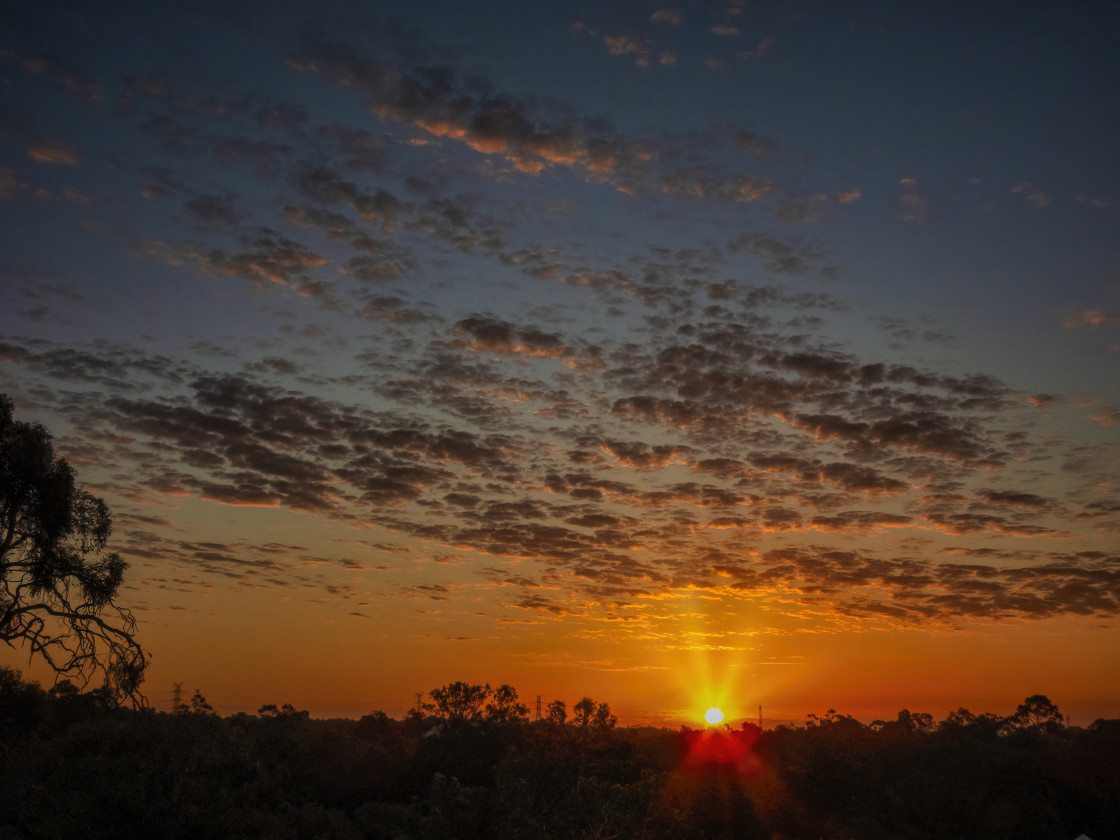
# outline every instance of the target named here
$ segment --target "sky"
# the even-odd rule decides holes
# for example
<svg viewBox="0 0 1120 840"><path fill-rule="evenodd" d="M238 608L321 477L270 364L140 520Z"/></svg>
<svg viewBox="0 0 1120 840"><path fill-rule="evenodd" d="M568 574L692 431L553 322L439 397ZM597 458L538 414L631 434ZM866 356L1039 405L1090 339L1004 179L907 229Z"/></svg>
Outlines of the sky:
<svg viewBox="0 0 1120 840"><path fill-rule="evenodd" d="M155 708L168 708L176 681L228 714L286 701L317 716L403 715L421 692L455 681L515 685L525 702L607 700L623 723L693 724L713 704L734 720L796 721L831 708L869 721L909 710L1010 713L1026 696L1044 692L1077 724L1120 713L1120 6L1104 2L578 2L3 3L0 30L0 384L21 419L44 423L81 481L114 511L113 547L130 563L120 596L153 658L145 691ZM23 650L3 650L0 661L43 679Z"/></svg>

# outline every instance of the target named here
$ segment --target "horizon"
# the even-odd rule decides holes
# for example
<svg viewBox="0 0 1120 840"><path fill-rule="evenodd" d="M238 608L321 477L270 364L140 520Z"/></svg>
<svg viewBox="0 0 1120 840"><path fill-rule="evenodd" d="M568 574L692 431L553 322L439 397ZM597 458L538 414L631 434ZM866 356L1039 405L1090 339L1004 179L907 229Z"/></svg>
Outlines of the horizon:
<svg viewBox="0 0 1120 840"><path fill-rule="evenodd" d="M1119 6L979 2L892 9L875 2L621 2L600 7L327 2L278 10L263 2L99 5L77 0L13 10L0 46L0 384L19 420L44 424L80 482L113 511L111 548L130 564L116 602L136 615L138 641L150 654L149 699L180 681L222 710L288 702L305 709L408 710L410 697L453 679L530 688L529 698L607 701L622 720L696 717L716 705L737 721L763 711L791 721L832 708L861 720L888 719L904 708L942 717L960 707L999 714L1041 691L1079 724L1120 716L1120 128ZM3 649L0 661L47 685L51 677L21 649Z"/></svg>
<svg viewBox="0 0 1120 840"><path fill-rule="evenodd" d="M744 715L738 705L720 709L726 715L714 725L705 721L705 710L675 709L654 710L616 707L607 697L593 697L598 702L606 702L617 717L619 728L651 727L675 729L685 726L693 728L737 728L746 723L758 724L761 712L762 729L784 726L804 726L811 715L823 718L827 711L851 718L866 726L878 721L890 722L902 711L931 714L935 724L944 721L950 713L964 709L978 715L993 714L999 717L1011 717L1017 707L1031 696L1040 695L1049 699L1061 710L1067 726L1083 728L1097 720L1120 719L1103 715L1076 718L1068 713L1059 701L1044 692L1034 693L1010 704L1007 711L957 704L941 713L912 705L900 705L893 714L883 715L853 713L849 710L829 706L795 715L781 709L775 715L764 708ZM320 720L343 719L357 720L366 715L380 712L395 720L404 720L416 707L415 691L413 704L393 705L393 701L348 701L344 703L319 702L307 704L276 697L256 704L214 702L202 689L189 689L184 686L179 692L185 705L196 691L223 717L241 714L256 715L266 704L289 705L296 709L309 712L311 718ZM567 698L541 696L541 717L536 717L536 694L521 695L516 686L512 686L518 693L518 700L529 708L527 723L543 720L545 707L553 700L563 700L569 709L584 696ZM147 708L157 712L174 712L175 689L160 690L149 687L145 693ZM53 681L53 673L40 667L32 669L43 673L46 683L20 670L24 680L36 683L46 690ZM419 701L425 702L430 692L424 691ZM496 688L500 683L484 683ZM425 718L434 714L425 710Z"/></svg>

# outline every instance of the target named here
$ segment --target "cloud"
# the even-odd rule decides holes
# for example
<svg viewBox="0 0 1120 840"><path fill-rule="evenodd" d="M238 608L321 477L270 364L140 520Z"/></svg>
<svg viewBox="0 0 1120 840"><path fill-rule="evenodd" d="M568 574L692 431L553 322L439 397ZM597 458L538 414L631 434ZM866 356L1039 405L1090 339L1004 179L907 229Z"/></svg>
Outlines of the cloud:
<svg viewBox="0 0 1120 840"><path fill-rule="evenodd" d="M432 137L462 144L480 154L501 158L517 171L535 176L554 166L568 167L592 183L607 182L630 194L655 190L680 198L743 202L757 200L775 189L773 182L743 173L724 173L689 167L659 172L661 159L673 157L659 140L621 137L605 129L601 122L568 116L561 122L537 120L522 102L500 94L473 95L457 90L455 77L447 70L432 68L407 69L361 57L345 47L325 44L289 57L288 65L299 72L319 74L343 86L363 92L372 116L412 127ZM634 34L604 36L604 45L610 54L633 58L638 67L647 68L656 60L666 66L676 63L676 56L666 50L656 54L652 44ZM337 195L334 200L353 200L353 195Z"/></svg>
<svg viewBox="0 0 1120 840"><path fill-rule="evenodd" d="M715 177L706 173L701 167L690 167L662 175L658 180L658 185L662 192L682 199L707 199L725 202L742 203L754 202L767 196L774 190L775 186L773 182L743 174L734 174L725 178Z"/></svg>
<svg viewBox="0 0 1120 840"><path fill-rule="evenodd" d="M737 131L732 136L732 144L736 149L761 160L768 160L775 154L776 146L775 141L760 137L750 131Z"/></svg>
<svg viewBox="0 0 1120 840"><path fill-rule="evenodd" d="M760 60L770 53L776 43L776 38L768 36L761 39L757 44L754 49L741 52L740 57L747 61Z"/></svg>
<svg viewBox="0 0 1120 840"><path fill-rule="evenodd" d="M180 114L193 114L204 113L221 120L247 112L249 104L248 98L234 99L223 99L211 96L200 96L180 89L165 80L155 76L139 74L129 74L124 77L125 89L119 100L120 109L125 113L131 112L138 99L156 100L171 107Z"/></svg>
<svg viewBox="0 0 1120 840"><path fill-rule="evenodd" d="M314 295L314 286L305 282L308 272L326 264L327 259L311 251L302 245L269 229L262 229L256 233L239 238L249 250L227 255L219 251L214 252L207 258L220 273L244 278L258 285L277 284L293 286Z"/></svg>
<svg viewBox="0 0 1120 840"><path fill-rule="evenodd" d="M896 203L899 217L904 221L920 224L925 224L933 221L935 217L927 198L920 192L916 179L910 178L902 178L899 182Z"/></svg>
<svg viewBox="0 0 1120 840"><path fill-rule="evenodd" d="M385 171L387 164L387 155L384 145L368 132L336 124L320 126L316 131L316 139L321 142L330 144L334 147L343 167L351 171L378 174Z"/></svg>
<svg viewBox="0 0 1120 840"><path fill-rule="evenodd" d="M1041 188L1028 182L1021 182L1011 189L1011 193L1019 196L1027 203L1038 209L1043 209L1049 206L1053 201L1054 196Z"/></svg>
<svg viewBox="0 0 1120 840"><path fill-rule="evenodd" d="M656 10L652 13L650 19L653 22L664 23L673 26L679 26L683 18L680 9L669 7Z"/></svg>
<svg viewBox="0 0 1120 840"><path fill-rule="evenodd" d="M640 68L644 68L649 66L653 48L649 41L632 34L627 33L622 35L605 37L603 42L609 54L619 56L634 56L634 64Z"/></svg>
<svg viewBox="0 0 1120 840"><path fill-rule="evenodd" d="M0 167L0 202L10 202L15 200L22 194L27 192L28 186L16 168L6 167Z"/></svg>
<svg viewBox="0 0 1120 840"><path fill-rule="evenodd" d="M1087 327L1096 328L1110 324L1115 323L1117 319L1103 311L1094 309L1088 309L1066 315L1063 321L1063 326L1071 329L1081 327Z"/></svg>
<svg viewBox="0 0 1120 840"><path fill-rule="evenodd" d="M486 581L522 592L506 606L555 618L620 608L640 611L659 596L685 586L780 605L793 596L842 620L886 625L1104 614L1116 608L1115 593L1100 588L1107 562L1093 558L1055 558L1027 549L1016 565L935 561L926 550L882 552L815 545L812 534L855 539L887 528L918 534L931 530L960 538L994 534L1025 541L1067 533L1054 526L1086 515L1105 522L1120 509L1102 499L1070 510L1039 493L980 484L974 492L928 493L945 469L957 479L1002 456L976 421L929 413L898 416L898 400L913 392L940 393L945 406L981 401L998 414L1012 405L1003 387L993 380L928 374L902 365L867 365L838 353L777 350L747 333L700 333L697 347L667 348L631 374L649 385L694 396L618 399L610 410L589 398L579 423L650 422L685 431L686 439L658 444L630 425L628 436L533 426L531 408L556 403L554 389L506 379L498 372L525 350L553 353L574 345L561 335L482 315L458 322L424 377L426 388L399 393L402 408L425 392L445 406L463 405L476 386L492 395L513 386L528 405L492 431L435 425L412 416L316 398L271 380L299 376L302 366L280 357L241 376L183 369L173 362L105 348L83 354L61 349L35 350L10 342L0 347L0 359L48 380L98 382L102 395L85 397L79 410L88 432L138 466L115 479L121 497L148 500L188 495L222 505L290 508L350 522L369 522L458 555ZM247 585L274 578L286 586L323 586L275 558L298 555L299 568L321 568L346 561L301 551L179 541L144 532L123 547L135 557L195 564L202 574L233 578ZM787 412L776 431L768 401L800 406L834 401L849 388L852 419L836 412ZM764 533L786 541L780 548L713 553L713 534L745 539ZM408 585L406 593L431 600L461 597L449 584L429 579ZM179 397L139 395L131 384L142 369L148 382L175 383ZM744 390L731 381L710 392L696 386L706 370L736 371ZM135 529L167 528L168 519L123 511ZM594 389L625 377L607 354ZM515 572L471 560L487 556L526 566ZM852 458L837 458L834 444L845 446ZM752 421L753 405L771 417ZM704 480L680 481L681 469ZM925 461L898 456L920 451Z"/></svg>
<svg viewBox="0 0 1120 840"><path fill-rule="evenodd" d="M302 167L297 171L296 184L301 193L309 199L318 203L327 205L340 204L351 207L363 219L368 221L379 220L382 232L393 233L403 206L396 196L385 190L379 189L372 193L361 190L354 182L341 179L325 167L310 168Z"/></svg>
<svg viewBox="0 0 1120 840"><path fill-rule="evenodd" d="M773 211L774 217L781 221L790 222L826 222L835 220L834 206L838 204L849 204L859 199L860 195L860 190L853 190L831 196L821 193L810 196L794 199L784 204L774 207Z"/></svg>
<svg viewBox="0 0 1120 840"><path fill-rule="evenodd" d="M104 97L103 89L96 81L74 69L56 57L49 56L39 53L29 53L22 55L8 48L4 48L0 53L0 58L19 61L19 66L28 74L52 78L63 90L72 95L83 99L92 104L100 103Z"/></svg>
<svg viewBox="0 0 1120 840"><path fill-rule="evenodd" d="M1107 196L1078 195L1075 200L1079 204L1087 206L1093 209L1100 210L1108 209L1115 203L1113 197Z"/></svg>
<svg viewBox="0 0 1120 840"><path fill-rule="evenodd" d="M292 149L289 145L235 136L209 137L209 149L215 160L222 164L232 166L245 166L251 168L259 178L270 178L280 170L282 160L288 156Z"/></svg>
<svg viewBox="0 0 1120 840"><path fill-rule="evenodd" d="M477 353L513 354L562 360L570 366L585 369L602 366L601 352L598 347L581 342L578 346L567 343L560 333L546 332L532 326L517 326L499 319L482 316L475 316L458 322L454 327L457 332L467 337L471 350Z"/></svg>
<svg viewBox="0 0 1120 840"><path fill-rule="evenodd" d="M308 122L307 112L301 107L281 103L276 105L261 108L255 113L254 118L259 125L272 129L294 132L300 131Z"/></svg>
<svg viewBox="0 0 1120 840"><path fill-rule="evenodd" d="M36 162L54 165L77 165L80 161L80 156L76 147L71 142L57 139L48 140L44 139L26 142L26 151L29 157Z"/></svg>
<svg viewBox="0 0 1120 840"><path fill-rule="evenodd" d="M1104 406L1092 414L1091 418L1094 422L1103 427L1113 427L1120 426L1120 409L1108 406Z"/></svg>
<svg viewBox="0 0 1120 840"><path fill-rule="evenodd" d="M202 195L185 202L184 209L189 217L197 223L201 230L218 230L235 227L241 223L241 216L235 207L234 202L230 197L225 197Z"/></svg>
<svg viewBox="0 0 1120 840"><path fill-rule="evenodd" d="M760 258L767 269L776 273L797 275L805 273L811 269L813 262L819 260L823 255L810 247L796 244L763 234L742 234L727 243L728 249L734 253L746 252Z"/></svg>

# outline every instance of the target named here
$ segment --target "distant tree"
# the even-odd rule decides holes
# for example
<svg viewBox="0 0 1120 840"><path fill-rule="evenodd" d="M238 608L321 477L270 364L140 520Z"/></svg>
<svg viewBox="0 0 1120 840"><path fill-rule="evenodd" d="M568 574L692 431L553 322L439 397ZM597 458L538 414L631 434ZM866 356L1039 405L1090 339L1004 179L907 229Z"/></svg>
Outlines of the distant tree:
<svg viewBox="0 0 1120 840"><path fill-rule="evenodd" d="M190 699L188 712L193 714L208 715L215 715L216 713L198 689Z"/></svg>
<svg viewBox="0 0 1120 840"><path fill-rule="evenodd" d="M835 709L829 708L822 718L813 713L806 714L806 726L810 728L840 725L851 726L859 723L850 715L838 713ZM884 722L880 721L877 723L881 724Z"/></svg>
<svg viewBox="0 0 1120 840"><path fill-rule="evenodd" d="M957 710L949 713L945 719L938 726L939 731L952 731L969 730L979 734L995 734L1005 727L1006 722L1004 718L989 712L977 715L962 706Z"/></svg>
<svg viewBox="0 0 1120 840"><path fill-rule="evenodd" d="M567 718L567 713L566 704L561 700L555 700L548 705L546 715L546 720L551 724L558 727L563 725Z"/></svg>
<svg viewBox="0 0 1120 840"><path fill-rule="evenodd" d="M970 726L975 725L977 717L971 711L961 706L958 710L950 712L944 720L940 723L939 728L944 730L953 729L959 729Z"/></svg>
<svg viewBox="0 0 1120 840"><path fill-rule="evenodd" d="M60 676L75 677L86 685L95 674L102 673L106 690L116 700L130 699L135 706L146 703L140 690L149 658L135 639L135 623L132 614L114 603L127 566L119 554L105 551L111 531L111 513L103 501L75 485L75 472L65 460L55 459L51 434L41 425L14 420L12 400L0 394L0 638L10 646L29 645L32 655L40 657Z"/></svg>
<svg viewBox="0 0 1120 840"><path fill-rule="evenodd" d="M383 711L377 710L360 718L356 725L356 730L362 738L383 739L392 731L395 722Z"/></svg>
<svg viewBox="0 0 1120 840"><path fill-rule="evenodd" d="M932 731L935 727L932 715L928 713L912 712L907 709L903 709L899 712L895 721L888 722L876 721L871 724L873 728L887 731L911 733L927 733Z"/></svg>
<svg viewBox="0 0 1120 840"><path fill-rule="evenodd" d="M292 704L286 703L279 707L275 704L266 704L261 706L257 712L258 717L268 719L292 723L296 723L308 720L310 717L310 712L306 710L297 710Z"/></svg>
<svg viewBox="0 0 1120 840"><path fill-rule="evenodd" d="M24 682L19 671L0 665L0 731L26 719L31 717L43 704L46 695L38 684Z"/></svg>
<svg viewBox="0 0 1120 840"><path fill-rule="evenodd" d="M585 729L589 727L593 719L597 708L597 703L590 697L586 696L573 706L573 723L577 726Z"/></svg>
<svg viewBox="0 0 1120 840"><path fill-rule="evenodd" d="M1065 720L1057 705L1050 701L1046 695L1034 695L1027 698L1007 720L1010 728L1056 732L1063 729Z"/></svg>
<svg viewBox="0 0 1120 840"><path fill-rule="evenodd" d="M612 714L608 703L605 702L598 704L593 717L593 726L598 729L604 730L614 728L617 722L616 716Z"/></svg>
<svg viewBox="0 0 1120 840"><path fill-rule="evenodd" d="M485 717L488 722L501 724L527 720L529 710L526 705L518 701L518 693L514 687L504 683L492 692L492 701L485 706Z"/></svg>
<svg viewBox="0 0 1120 840"><path fill-rule="evenodd" d="M493 692L489 685L473 685L458 681L442 687L433 689L428 693L432 701L424 703L425 709L450 722L469 722L479 720L485 703L492 696Z"/></svg>
<svg viewBox="0 0 1120 840"><path fill-rule="evenodd" d="M411 738L417 738L426 730L428 723L423 713L415 708L410 708L402 720L402 730L405 735Z"/></svg>

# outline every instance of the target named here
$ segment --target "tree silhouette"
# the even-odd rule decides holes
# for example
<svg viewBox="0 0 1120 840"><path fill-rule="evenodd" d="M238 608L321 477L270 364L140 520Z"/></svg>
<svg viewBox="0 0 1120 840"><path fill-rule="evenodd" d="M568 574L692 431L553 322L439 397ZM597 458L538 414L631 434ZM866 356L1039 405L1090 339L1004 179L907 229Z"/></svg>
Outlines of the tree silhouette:
<svg viewBox="0 0 1120 840"><path fill-rule="evenodd" d="M609 703L597 703L590 697L586 696L573 706L573 721L576 726L582 729L586 729L593 726L597 729L611 729L617 724L617 718L611 712Z"/></svg>
<svg viewBox="0 0 1120 840"><path fill-rule="evenodd" d="M593 718L593 725L599 729L610 729L614 728L617 722L616 716L611 713L609 703L604 702L597 705Z"/></svg>
<svg viewBox="0 0 1120 840"><path fill-rule="evenodd" d="M503 684L492 692L492 701L485 706L485 714L487 722L500 724L527 720L529 709L525 704L519 702L517 690L508 684Z"/></svg>
<svg viewBox="0 0 1120 840"><path fill-rule="evenodd" d="M586 729L590 724L594 717L596 709L596 703L591 697L585 696L573 706L573 722L580 728Z"/></svg>
<svg viewBox="0 0 1120 840"><path fill-rule="evenodd" d="M193 714L208 715L216 715L216 713L206 699L201 693L197 688L190 701L189 713Z"/></svg>
<svg viewBox="0 0 1120 840"><path fill-rule="evenodd" d="M1060 731L1064 725L1064 717L1057 706L1044 694L1028 696L1023 703L1018 706L1016 712L1007 719L1012 728L1027 729L1054 732Z"/></svg>
<svg viewBox="0 0 1120 840"><path fill-rule="evenodd" d="M450 722L476 721L481 717L483 706L493 693L488 683L483 686L468 684L462 681L456 681L445 686L433 689L429 693L432 702L424 703L425 709ZM514 701L516 701L516 692L514 692Z"/></svg>
<svg viewBox="0 0 1120 840"><path fill-rule="evenodd" d="M51 434L41 425L14 420L12 401L0 394L0 638L10 646L29 645L32 655L42 658L58 675L79 678L85 686L98 672L104 676L104 688L115 700L130 699L135 706L146 704L140 689L149 658L134 638L135 623L131 613L114 604L127 565L119 554L105 550L111 531L111 515L106 503L76 485L74 469L62 459L55 459Z"/></svg>
<svg viewBox="0 0 1120 840"><path fill-rule="evenodd" d="M549 704L547 708L546 719L549 723L555 726L561 726L565 723L567 716L566 704L561 700L555 700Z"/></svg>

